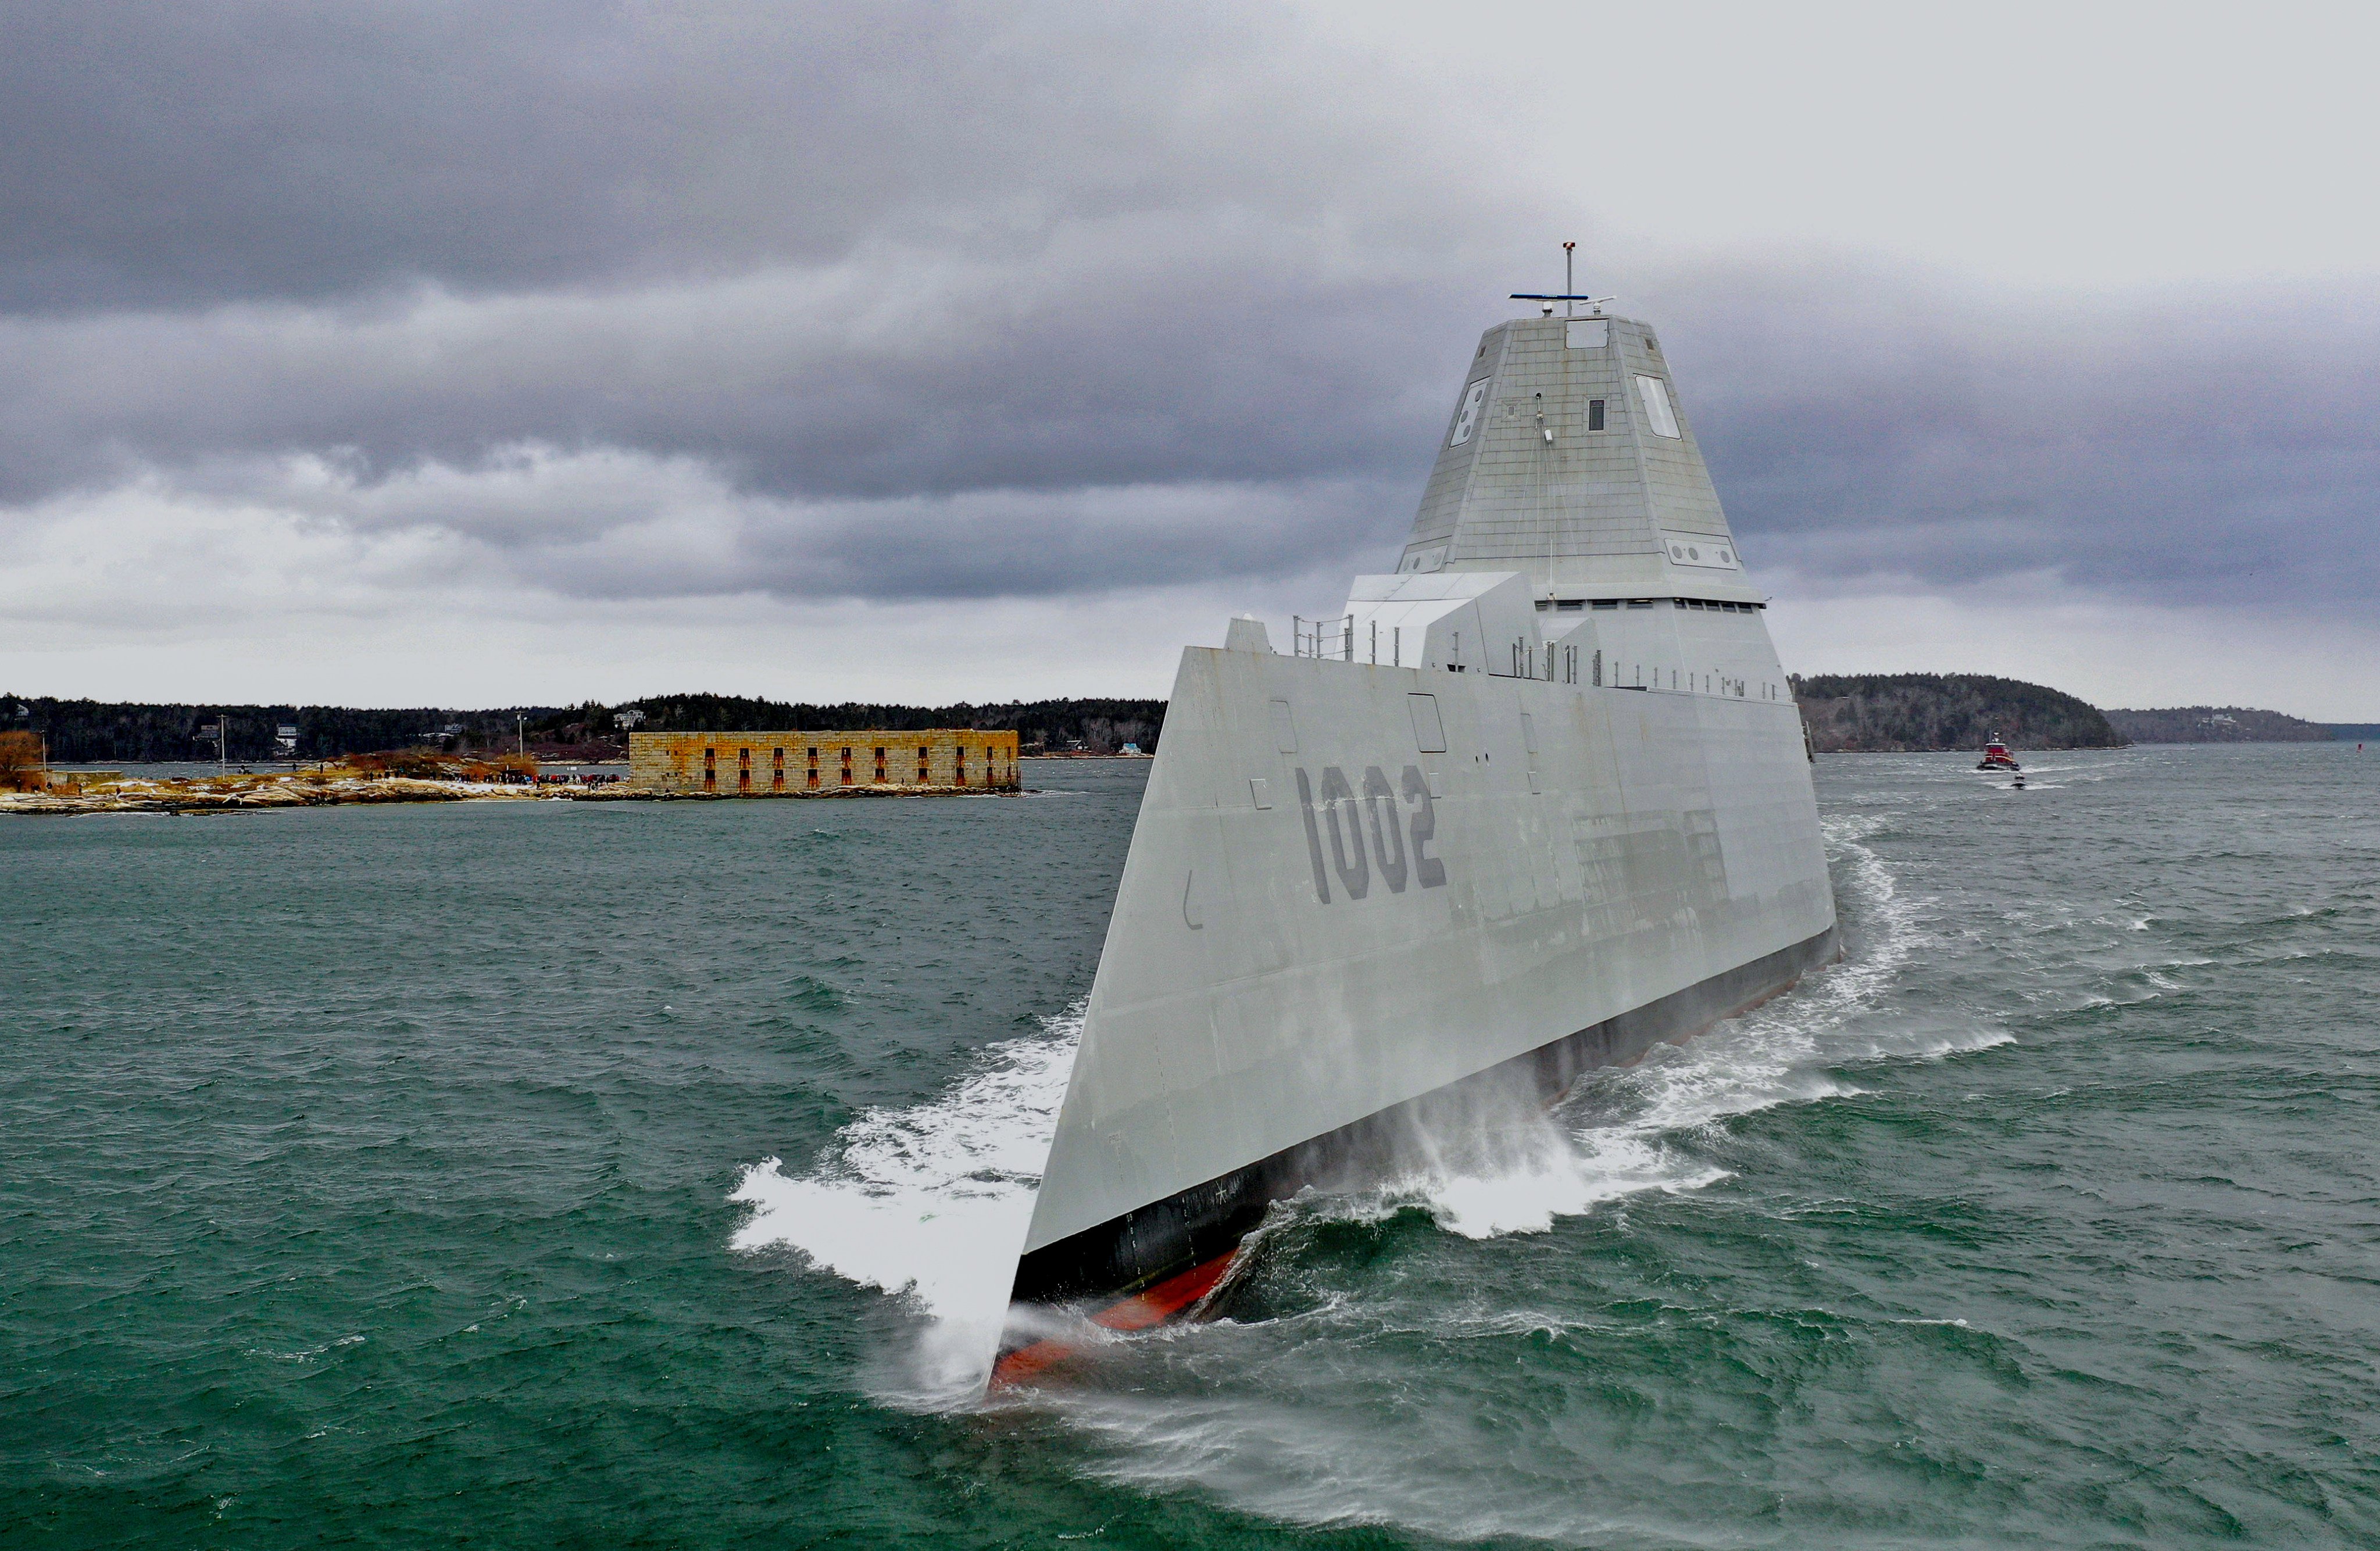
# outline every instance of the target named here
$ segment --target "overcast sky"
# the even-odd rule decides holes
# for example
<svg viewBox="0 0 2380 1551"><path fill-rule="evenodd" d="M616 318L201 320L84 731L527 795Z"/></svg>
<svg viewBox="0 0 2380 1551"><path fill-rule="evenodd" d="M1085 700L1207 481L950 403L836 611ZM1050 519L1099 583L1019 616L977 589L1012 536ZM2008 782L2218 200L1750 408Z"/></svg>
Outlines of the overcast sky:
<svg viewBox="0 0 2380 1551"><path fill-rule="evenodd" d="M1328 612L1353 573L1391 565L1473 342L1580 243L1582 279L1656 323L1791 669L2007 672L2114 706L2239 701L2329 720L2379 719L2380 100L2364 79L2380 27L2329 9L2203 18L2160 7L1258 6L11 4L0 6L0 691L146 699L500 705L701 689L818 699L1164 694L1181 645L1219 642L1227 614Z"/></svg>

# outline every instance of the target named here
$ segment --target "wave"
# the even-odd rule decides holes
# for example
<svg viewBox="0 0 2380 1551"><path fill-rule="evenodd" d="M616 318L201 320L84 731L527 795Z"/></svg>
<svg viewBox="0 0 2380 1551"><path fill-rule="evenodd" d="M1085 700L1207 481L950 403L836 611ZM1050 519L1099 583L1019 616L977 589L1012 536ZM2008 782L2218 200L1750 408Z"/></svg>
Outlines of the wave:
<svg viewBox="0 0 2380 1551"><path fill-rule="evenodd" d="M872 1109L845 1126L813 1168L793 1175L773 1157L747 1166L729 1199L752 1210L729 1242L739 1253L790 1250L821 1270L905 1299L928 1317L917 1347L892 1383L895 1398L939 1405L978 1394L997 1345L1014 1271L1081 1031L1083 1006L1046 1020L1042 1035L990 1046L977 1067L941 1096L911 1108Z"/></svg>
<svg viewBox="0 0 2380 1551"><path fill-rule="evenodd" d="M1597 1073L1548 1114L1531 1102L1469 1109L1419 1136L1411 1168L1374 1191L1300 1201L1301 1214L1366 1219L1418 1206L1443 1231L1475 1240L1548 1231L1559 1221L1637 1193L1698 1191L1729 1177L1692 1146L1695 1133L1757 1109L1858 1094L1829 1069L1852 1060L1937 1058L2009 1040L2006 1031L1862 1033L1860 1024L1924 940L1919 903L1906 898L1867 840L1886 821L1867 815L1826 822L1852 951L1842 963L1814 973L1800 988L1681 1047L1659 1046L1637 1067ZM891 1397L939 1406L974 1398L996 1348L1011 1283L1083 1024L1082 1002L1048 1020L1041 1036L998 1044L945 1093L911 1108L873 1109L844 1127L812 1167L794 1173L774 1157L747 1167L730 1200L752 1209L730 1242L737 1252L792 1250L817 1268L905 1300L927 1317L923 1338Z"/></svg>
<svg viewBox="0 0 2380 1551"><path fill-rule="evenodd" d="M1387 1187L1383 1199L1424 1204L1441 1228L1474 1239L1548 1230L1555 1221L1637 1193L1697 1191L1730 1176L1694 1152L1693 1136L1724 1121L1779 1105L1855 1096L1859 1091L1828 1070L1850 1060L1934 1059L2008 1042L2012 1036L1997 1027L1953 1035L1859 1027L1925 940L1920 903L1902 895L1891 872L1865 840L1885 826L1881 818L1860 816L1827 820L1824 834L1838 865L1838 897L1856 942L1843 962L1811 975L1796 991L1725 1023L1682 1047L1658 1045L1641 1064L1592 1075L1534 1129L1508 1124L1492 1167L1466 1167L1459 1160ZM1374 1210L1369 1201L1347 1204L1350 1213Z"/></svg>

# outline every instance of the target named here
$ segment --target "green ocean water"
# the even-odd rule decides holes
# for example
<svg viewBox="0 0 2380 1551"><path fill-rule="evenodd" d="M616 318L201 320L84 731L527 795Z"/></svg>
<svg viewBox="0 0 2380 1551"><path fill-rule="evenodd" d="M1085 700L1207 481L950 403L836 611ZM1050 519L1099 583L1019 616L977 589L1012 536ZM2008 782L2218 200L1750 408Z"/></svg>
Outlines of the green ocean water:
<svg viewBox="0 0 2380 1551"><path fill-rule="evenodd" d="M1014 1247L1147 766L1034 765L1028 798L706 805L529 804L0 822L0 1545L814 1545L2344 1546L2380 1544L2380 757L2319 744L2038 756L2021 794L1947 757L1828 757L1816 767L1850 954L1796 991L1691 1045L1589 1083L1495 1170L1430 1174L1278 1213L1220 1321L1118 1341L1062 1386L979 1407L967 1382Z"/></svg>

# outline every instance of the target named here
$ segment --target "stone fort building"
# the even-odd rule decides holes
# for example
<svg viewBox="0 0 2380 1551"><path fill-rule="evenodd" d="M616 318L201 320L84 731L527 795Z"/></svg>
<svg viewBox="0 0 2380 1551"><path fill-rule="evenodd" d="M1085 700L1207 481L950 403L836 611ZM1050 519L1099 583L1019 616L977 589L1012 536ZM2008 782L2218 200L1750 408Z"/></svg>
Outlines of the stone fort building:
<svg viewBox="0 0 2380 1551"><path fill-rule="evenodd" d="M630 785L661 793L756 796L934 791L990 792L1019 790L1016 732L936 729L916 732L865 731L839 733L786 731L710 733L633 732L629 734Z"/></svg>

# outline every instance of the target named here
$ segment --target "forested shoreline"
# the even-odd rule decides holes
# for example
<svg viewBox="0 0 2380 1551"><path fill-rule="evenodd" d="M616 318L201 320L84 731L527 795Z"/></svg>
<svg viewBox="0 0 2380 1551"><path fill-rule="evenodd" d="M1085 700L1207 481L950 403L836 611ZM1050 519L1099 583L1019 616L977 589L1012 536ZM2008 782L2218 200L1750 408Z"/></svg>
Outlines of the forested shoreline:
<svg viewBox="0 0 2380 1551"><path fill-rule="evenodd" d="M2329 741L2336 735L2329 727L2273 711L2239 707L2197 706L2150 709L2111 709L2105 713L2111 723L2131 742L2164 744Z"/></svg>
<svg viewBox="0 0 2380 1551"><path fill-rule="evenodd" d="M1817 675L1790 679L1817 752L1921 752L1979 748L1996 736L2022 748L2063 749L2126 746L2126 740L2099 709L2074 697L2042 685L1988 675L1906 673L1885 675Z"/></svg>
<svg viewBox="0 0 2380 1551"><path fill-rule="evenodd" d="M625 751L625 720L642 731L902 730L951 727L1017 732L1026 749L1112 754L1129 743L1153 752L1161 731L1166 702L1156 699L1084 698L923 707L853 702L821 705L698 693L568 707L519 706L480 709L435 708L382 709L281 705L195 706L0 695L0 731L27 731L41 738L52 761L62 764L128 764L212 759L218 751L213 724L224 724L223 753L230 762L249 764L287 757L309 761L424 745L459 752L515 750L590 758ZM295 756L279 753L276 734L284 725L297 728Z"/></svg>
<svg viewBox="0 0 2380 1551"><path fill-rule="evenodd" d="M1017 732L1026 752L1154 752L1161 733L1167 702L1159 699L1081 697L925 707L877 702L809 703L689 693L565 707L375 709L279 705L203 706L0 696L0 730L35 733L55 763L107 765L212 759L217 747L212 724L224 721L224 755L237 764L275 760L278 728L297 728L295 758L309 761L425 745L459 753L526 750L552 759L624 757L627 725L645 731L892 730L959 727ZM2316 741L2336 735L2333 729L2275 712L2236 707L2105 711L2064 692L2021 681L1974 674L1828 675L1791 679L1817 752L1913 752L1976 748L1994 735L2030 748L2117 747L2141 743Z"/></svg>

